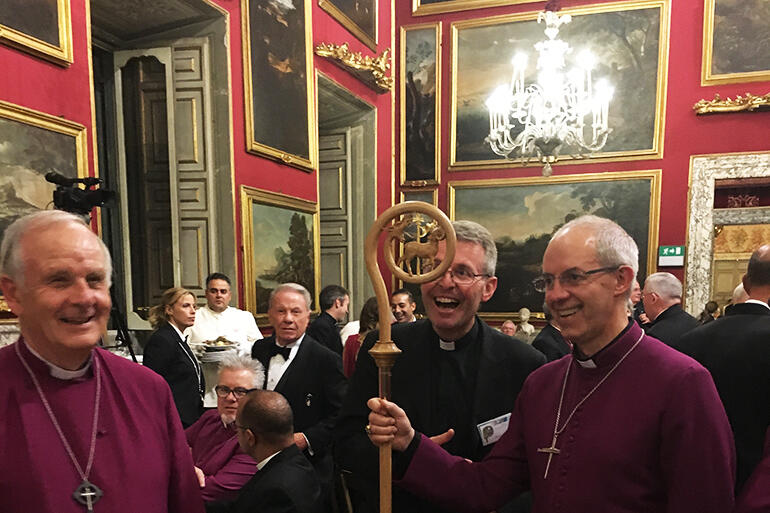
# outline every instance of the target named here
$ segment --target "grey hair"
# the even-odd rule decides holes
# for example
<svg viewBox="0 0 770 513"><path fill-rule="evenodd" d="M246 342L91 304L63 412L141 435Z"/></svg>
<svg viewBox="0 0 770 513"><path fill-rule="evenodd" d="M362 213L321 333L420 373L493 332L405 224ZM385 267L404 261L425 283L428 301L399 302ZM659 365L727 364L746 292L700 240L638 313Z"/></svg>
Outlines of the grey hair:
<svg viewBox="0 0 770 513"><path fill-rule="evenodd" d="M634 275L637 275L639 265L638 261L639 255L637 244L629 234L619 225L611 220L593 215L585 215L574 219L564 225L555 232L551 239L553 240L571 228L580 227L586 227L592 230L596 240L596 248L597 258L600 264L605 267L619 266L623 265L631 267Z"/></svg>
<svg viewBox="0 0 770 513"><path fill-rule="evenodd" d="M217 374L217 382L224 370L240 371L244 370L253 374L253 379L252 388L262 388L265 377L265 370L263 364L257 360L250 357L238 354L231 350L229 353L222 357L219 363Z"/></svg>
<svg viewBox="0 0 770 513"><path fill-rule="evenodd" d="M112 271L112 264L109 250L101 239L94 233L90 229L82 217L60 210L41 210L21 217L14 221L5 231L0 248L0 274L5 275L21 285L24 281L24 263L21 254L22 240L27 233L58 224L66 224L71 223L83 226L91 233L98 242L100 248L103 252L107 286L111 287Z"/></svg>
<svg viewBox="0 0 770 513"><path fill-rule="evenodd" d="M311 296L308 290L303 286L299 284L290 282L281 284L271 291L268 304L271 308L274 297L280 292L290 291L301 294L305 300L308 310L310 310L312 301Z"/></svg>
<svg viewBox="0 0 770 513"><path fill-rule="evenodd" d="M682 294L682 284L678 278L672 274L667 272L658 272L648 276L645 282L645 287L650 293L655 293L665 299L669 300L676 299L681 300Z"/></svg>
<svg viewBox="0 0 770 513"><path fill-rule="evenodd" d="M735 288L733 292L731 302L734 304L741 303L745 302L748 297L748 295L745 290L743 283L741 281Z"/></svg>
<svg viewBox="0 0 770 513"><path fill-rule="evenodd" d="M484 273L493 276L495 275L497 259L497 248L491 233L483 226L475 222L467 220L459 220L451 222L455 231L458 242L464 242L473 243L481 246L485 254Z"/></svg>

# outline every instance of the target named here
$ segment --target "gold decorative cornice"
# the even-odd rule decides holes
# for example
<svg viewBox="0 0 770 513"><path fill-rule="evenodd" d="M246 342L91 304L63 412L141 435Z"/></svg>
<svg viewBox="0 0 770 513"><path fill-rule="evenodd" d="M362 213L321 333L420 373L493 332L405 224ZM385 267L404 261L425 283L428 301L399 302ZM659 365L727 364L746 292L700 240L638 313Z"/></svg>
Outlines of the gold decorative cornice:
<svg viewBox="0 0 770 513"><path fill-rule="evenodd" d="M722 99L719 94L715 94L714 99L710 101L703 99L694 104L693 109L698 115L707 114L746 111L765 110L770 108L770 93L763 96L756 96L749 93L744 96L738 96L734 99L730 98Z"/></svg>
<svg viewBox="0 0 770 513"><path fill-rule="evenodd" d="M11 310L5 299L1 296L0 297L0 312L4 313L8 313L12 311Z"/></svg>
<svg viewBox="0 0 770 513"><path fill-rule="evenodd" d="M388 93L393 87L393 78L386 75L390 69L390 48L385 49L382 54L376 57L363 56L360 52L351 52L347 42L341 45L321 43L315 47L315 53L319 56L328 58L335 64L350 73L380 94Z"/></svg>

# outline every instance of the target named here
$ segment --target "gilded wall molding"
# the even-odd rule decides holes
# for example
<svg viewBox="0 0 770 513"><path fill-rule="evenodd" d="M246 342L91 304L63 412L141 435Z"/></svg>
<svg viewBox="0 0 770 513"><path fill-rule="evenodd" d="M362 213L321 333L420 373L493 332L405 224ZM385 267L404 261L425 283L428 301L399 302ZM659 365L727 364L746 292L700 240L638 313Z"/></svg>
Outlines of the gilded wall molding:
<svg viewBox="0 0 770 513"><path fill-rule="evenodd" d="M374 57L365 56L358 52L351 52L348 43L338 45L331 43L319 43L314 50L317 55L328 59L363 82L378 93L382 94L390 92L393 87L393 78L386 75L391 68L390 59L390 48L385 49L381 55Z"/></svg>
<svg viewBox="0 0 770 513"><path fill-rule="evenodd" d="M723 209L714 209L715 183L716 179L737 179L766 176L766 169L770 168L770 153L754 153L750 154L728 154L692 156L690 162L688 214L688 231L685 276L685 308L690 314L697 315L710 298L711 289L714 231L714 224L753 224L770 223L770 208L744 209L727 210Z"/></svg>
<svg viewBox="0 0 770 513"><path fill-rule="evenodd" d="M721 113L746 111L753 112L751 111L770 109L770 93L760 96L756 96L749 93L744 96L739 95L734 99L729 97L722 99L719 94L716 94L713 100L702 99L694 104L693 109L698 115Z"/></svg>

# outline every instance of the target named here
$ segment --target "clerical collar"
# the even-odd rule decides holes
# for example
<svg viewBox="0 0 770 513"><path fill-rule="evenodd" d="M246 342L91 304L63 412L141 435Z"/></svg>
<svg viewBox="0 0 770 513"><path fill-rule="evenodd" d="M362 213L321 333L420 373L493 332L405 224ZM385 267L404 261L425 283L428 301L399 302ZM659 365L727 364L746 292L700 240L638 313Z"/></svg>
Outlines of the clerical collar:
<svg viewBox="0 0 770 513"><path fill-rule="evenodd" d="M445 351L453 351L460 350L466 347L476 339L479 330L477 318L474 318L474 323L469 332L464 335L459 339L455 341L445 341L439 337L439 347Z"/></svg>
<svg viewBox="0 0 770 513"><path fill-rule="evenodd" d="M614 358L613 355L618 352L613 349L617 341L621 340L634 326L638 326L633 319L629 319L627 326L609 343L592 356L588 357L584 356L580 351L577 345L573 345L573 358L581 367L591 369L596 368L611 363Z"/></svg>
<svg viewBox="0 0 770 513"><path fill-rule="evenodd" d="M83 377L87 373L91 366L93 357L93 353L90 353L87 362L81 368L74 371L62 368L48 361L39 354L28 344L22 339L19 340L23 343L26 349L34 356L44 363L49 369L50 375L55 378L63 380L71 380Z"/></svg>

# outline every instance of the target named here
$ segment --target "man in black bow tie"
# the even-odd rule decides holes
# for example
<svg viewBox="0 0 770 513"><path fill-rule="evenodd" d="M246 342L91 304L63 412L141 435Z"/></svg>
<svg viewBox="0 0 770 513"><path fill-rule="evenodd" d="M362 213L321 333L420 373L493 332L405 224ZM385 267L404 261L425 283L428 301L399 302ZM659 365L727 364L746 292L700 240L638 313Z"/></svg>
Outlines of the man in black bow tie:
<svg viewBox="0 0 770 513"><path fill-rule="evenodd" d="M285 283L272 290L269 301L268 317L275 335L256 342L252 349L252 357L261 361L266 370L265 389L281 393L288 401L294 413L294 441L298 448L303 451L317 471L326 497L330 497L333 469L333 463L330 448L333 428L347 385L340 356L322 345L305 333L309 322L311 298L309 293L303 286L293 283Z"/></svg>

